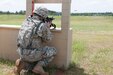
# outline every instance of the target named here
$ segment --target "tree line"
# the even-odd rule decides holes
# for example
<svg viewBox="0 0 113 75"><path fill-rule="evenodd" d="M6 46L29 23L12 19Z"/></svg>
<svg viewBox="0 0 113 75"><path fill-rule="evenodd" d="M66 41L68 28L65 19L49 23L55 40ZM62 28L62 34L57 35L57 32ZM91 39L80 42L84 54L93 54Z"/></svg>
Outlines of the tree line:
<svg viewBox="0 0 113 75"><path fill-rule="evenodd" d="M22 10L14 12L6 11L0 11L0 14L18 14L25 15L26 11ZM49 9L49 14L53 15L57 15L59 13L51 10L50 11Z"/></svg>
<svg viewBox="0 0 113 75"><path fill-rule="evenodd" d="M102 13L98 12L96 13L71 13L72 16L113 16L113 12L103 12L105 13L101 12Z"/></svg>
<svg viewBox="0 0 113 75"><path fill-rule="evenodd" d="M16 14L25 15L26 11L22 10L14 12L6 11L0 11L0 14Z"/></svg>
<svg viewBox="0 0 113 75"><path fill-rule="evenodd" d="M113 12L103 12L105 13L101 12L103 13L98 12L96 13L71 13L72 16L113 16ZM16 14L25 15L26 11L25 10L21 10L19 11L13 12L7 11L3 12L5 11L0 11L0 14ZM50 10L49 9L49 14L52 15L60 16L62 13L63 12L58 12Z"/></svg>

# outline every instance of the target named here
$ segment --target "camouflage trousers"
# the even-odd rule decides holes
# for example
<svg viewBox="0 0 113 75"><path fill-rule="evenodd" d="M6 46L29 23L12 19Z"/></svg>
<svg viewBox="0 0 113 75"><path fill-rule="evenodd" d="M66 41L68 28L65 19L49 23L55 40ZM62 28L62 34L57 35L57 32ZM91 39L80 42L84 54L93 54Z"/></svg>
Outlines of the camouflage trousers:
<svg viewBox="0 0 113 75"><path fill-rule="evenodd" d="M55 56L57 52L56 53L56 48L52 47L44 46L46 47L35 49L31 49L27 48L29 49L24 49L20 47L17 49L17 51L19 54L22 60L29 62L36 62L37 60L37 64L44 66L47 66L49 62L50 62L54 59L54 55Z"/></svg>

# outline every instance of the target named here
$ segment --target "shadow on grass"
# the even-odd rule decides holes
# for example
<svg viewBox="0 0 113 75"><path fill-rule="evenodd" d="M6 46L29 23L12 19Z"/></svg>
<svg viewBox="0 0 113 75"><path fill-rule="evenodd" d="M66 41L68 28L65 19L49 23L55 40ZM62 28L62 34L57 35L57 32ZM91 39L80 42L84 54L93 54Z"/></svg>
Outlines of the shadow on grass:
<svg viewBox="0 0 113 75"><path fill-rule="evenodd" d="M57 68L56 66L46 67L45 70L51 74L49 75L90 75L86 73L85 73L83 68L81 68L77 65L73 63L74 64L70 64L69 68L65 70L64 68Z"/></svg>
<svg viewBox="0 0 113 75"><path fill-rule="evenodd" d="M85 73L83 68L81 68L75 65L76 64L71 64L68 69L65 70L62 66L62 68L57 68L56 66L52 66L46 67L44 68L46 72L50 73L48 74L51 75L90 75L86 73ZM22 74L19 75L38 75L30 71L23 70Z"/></svg>
<svg viewBox="0 0 113 75"><path fill-rule="evenodd" d="M70 64L70 65L68 69L65 74L66 75L90 75L86 73L85 73L83 68L81 68L77 65L74 63Z"/></svg>
<svg viewBox="0 0 113 75"><path fill-rule="evenodd" d="M64 69L64 67L61 68L58 68L56 66L49 66L49 67L44 68L46 72L46 71L49 72L49 75L90 75L84 72L84 69L83 68L81 68L77 65L75 63L70 64L68 69ZM8 60L0 59L0 63L1 65L14 66L14 62L12 62ZM36 75L36 74L32 74L32 73L30 75ZM26 75L26 74L23 74ZM29 74L28 74L29 75ZM96 75L96 74L95 75Z"/></svg>

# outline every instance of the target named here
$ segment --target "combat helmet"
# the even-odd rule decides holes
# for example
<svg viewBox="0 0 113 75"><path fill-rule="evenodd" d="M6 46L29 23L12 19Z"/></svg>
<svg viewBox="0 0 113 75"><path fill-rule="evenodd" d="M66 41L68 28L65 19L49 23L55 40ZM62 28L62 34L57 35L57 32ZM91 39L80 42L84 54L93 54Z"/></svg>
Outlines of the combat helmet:
<svg viewBox="0 0 113 75"><path fill-rule="evenodd" d="M38 7L40 8L36 8L34 11L34 13L44 18L46 18L48 15L48 9L43 7Z"/></svg>

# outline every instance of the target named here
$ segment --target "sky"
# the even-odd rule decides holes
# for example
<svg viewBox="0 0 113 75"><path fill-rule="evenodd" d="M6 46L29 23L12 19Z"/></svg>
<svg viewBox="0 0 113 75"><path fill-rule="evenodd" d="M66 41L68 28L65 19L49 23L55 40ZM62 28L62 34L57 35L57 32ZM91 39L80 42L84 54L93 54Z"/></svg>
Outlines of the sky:
<svg viewBox="0 0 113 75"><path fill-rule="evenodd" d="M72 0L71 5L71 12L73 13L77 13L92 12L113 12L113 0ZM26 0L1 0L0 3L0 11L8 11L13 12L22 10L26 10ZM41 4L35 4L35 7L42 6L48 8L50 10L56 11L60 11L61 13L61 9L62 5L60 4L45 4L47 5L43 4L45 5Z"/></svg>

